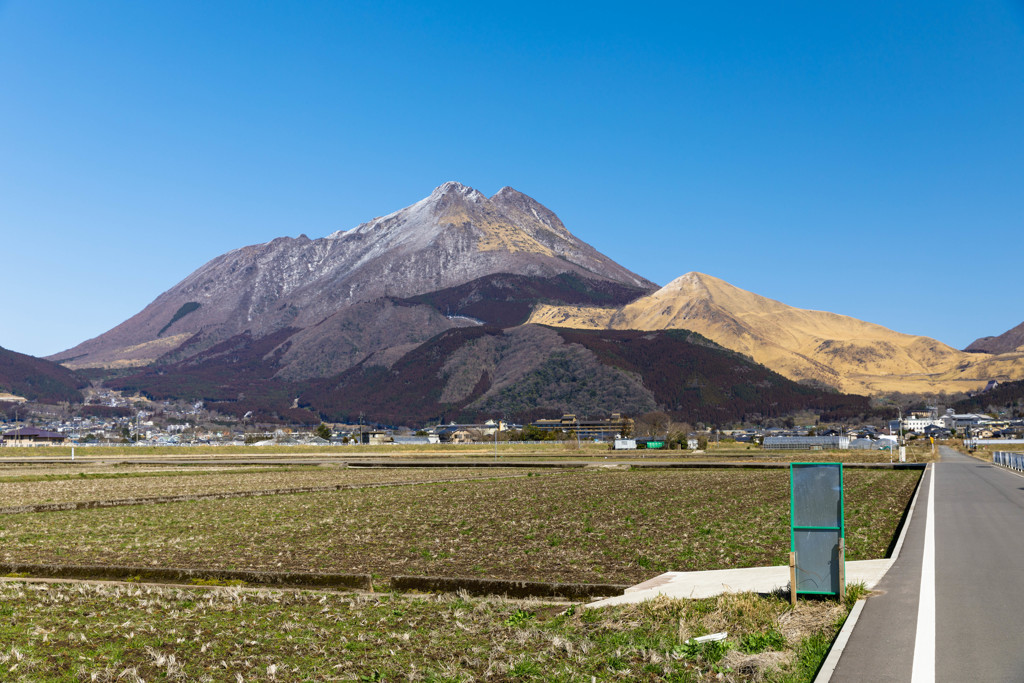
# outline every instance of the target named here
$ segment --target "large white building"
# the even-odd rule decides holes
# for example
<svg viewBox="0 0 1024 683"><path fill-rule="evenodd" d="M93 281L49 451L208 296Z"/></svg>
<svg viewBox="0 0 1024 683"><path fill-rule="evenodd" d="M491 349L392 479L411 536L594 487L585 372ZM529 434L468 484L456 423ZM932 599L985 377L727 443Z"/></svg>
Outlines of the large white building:
<svg viewBox="0 0 1024 683"><path fill-rule="evenodd" d="M911 431L918 433L924 433L927 427L931 426L944 427L943 419L930 417L911 416L903 419L903 429L908 432Z"/></svg>

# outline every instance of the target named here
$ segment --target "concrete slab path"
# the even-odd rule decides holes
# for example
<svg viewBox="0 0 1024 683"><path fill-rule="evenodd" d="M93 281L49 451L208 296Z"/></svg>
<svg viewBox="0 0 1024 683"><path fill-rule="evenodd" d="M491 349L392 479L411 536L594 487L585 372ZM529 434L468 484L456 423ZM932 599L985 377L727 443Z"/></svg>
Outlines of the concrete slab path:
<svg viewBox="0 0 1024 683"><path fill-rule="evenodd" d="M628 589L621 595L589 603L587 607L601 607L637 603L652 599L660 595L675 598L695 599L713 597L726 592L741 592L770 593L779 589L789 590L789 566L774 566L691 572L667 572ZM847 579L849 583L863 582L870 590L875 587L894 561L887 559L846 562Z"/></svg>

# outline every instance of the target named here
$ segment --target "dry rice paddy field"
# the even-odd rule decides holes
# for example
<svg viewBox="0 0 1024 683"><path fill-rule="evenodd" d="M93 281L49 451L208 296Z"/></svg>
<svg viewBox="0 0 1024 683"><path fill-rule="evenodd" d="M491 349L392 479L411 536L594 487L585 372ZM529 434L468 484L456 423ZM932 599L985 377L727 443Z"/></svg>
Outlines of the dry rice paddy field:
<svg viewBox="0 0 1024 683"><path fill-rule="evenodd" d="M36 504L148 498L166 496L196 495L339 486L367 486L488 477L525 476L524 471L504 468L488 469L470 468L392 469L352 469L333 466L277 467L188 468L172 470L128 466L81 469L76 473L65 468L52 472L36 466L30 471L0 467L0 509Z"/></svg>
<svg viewBox="0 0 1024 683"><path fill-rule="evenodd" d="M0 507L62 499L139 498L176 492L264 490L330 484L408 484L378 488L0 515L0 561L6 563L370 573L381 588L392 575L476 577L590 583L636 583L664 571L784 564L788 553L788 473L784 470L511 470L287 468L248 468L169 471L115 468L82 477L72 471L0 470ZM0 584L0 680L361 680L365 681L578 680L625 681L810 680L847 612L833 601L802 600L794 611L783 596L726 595L711 600L662 601L636 606L588 610L576 605L450 595L294 591L236 587L211 588L75 583L37 584L12 579ZM913 471L846 470L847 559L884 557L920 475ZM694 645L688 637L725 630L730 638L717 645Z"/></svg>
<svg viewBox="0 0 1024 683"><path fill-rule="evenodd" d="M488 577L525 580L635 584L663 571L785 564L788 551L788 473L784 471L695 469L640 471L580 471L383 488L371 488L254 498L237 498L0 516L0 560L9 563L98 564L265 570ZM912 471L852 470L846 473L848 558L853 560L883 557L920 473ZM446 475L447 470L338 470L340 476L350 473L363 483ZM114 481L118 497L155 492L155 476L74 483L89 487ZM228 473L195 477L201 482L221 477L275 476ZM279 473L282 484L307 472ZM182 477L169 477L166 485L174 487Z"/></svg>

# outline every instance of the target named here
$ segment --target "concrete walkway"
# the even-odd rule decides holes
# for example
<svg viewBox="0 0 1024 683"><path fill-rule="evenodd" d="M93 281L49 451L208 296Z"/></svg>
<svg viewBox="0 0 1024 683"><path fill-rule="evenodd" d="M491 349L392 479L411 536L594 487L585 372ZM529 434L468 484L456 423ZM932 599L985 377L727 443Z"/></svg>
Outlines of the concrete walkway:
<svg viewBox="0 0 1024 683"><path fill-rule="evenodd" d="M788 591L790 578L788 565L734 569L688 572L668 572L627 589L623 595L589 603L586 607L602 607L643 602L661 595L673 598L695 599L713 597L726 592L752 592L766 594L780 589ZM847 583L863 582L868 589L873 589L892 565L892 558L846 562Z"/></svg>

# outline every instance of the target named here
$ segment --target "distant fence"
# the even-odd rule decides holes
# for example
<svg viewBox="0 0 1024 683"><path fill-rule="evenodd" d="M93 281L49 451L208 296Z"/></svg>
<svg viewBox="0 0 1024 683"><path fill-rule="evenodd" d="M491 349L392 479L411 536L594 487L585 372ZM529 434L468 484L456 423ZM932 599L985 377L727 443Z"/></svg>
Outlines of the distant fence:
<svg viewBox="0 0 1024 683"><path fill-rule="evenodd" d="M1003 445L1024 445L1024 439L994 439L970 438L963 441L964 447L969 450L973 450L979 446L994 445L998 446Z"/></svg>
<svg viewBox="0 0 1024 683"><path fill-rule="evenodd" d="M998 451L993 453L992 463L1003 466L1012 470L1024 472L1024 454L1020 453L1007 452L1003 451Z"/></svg>

